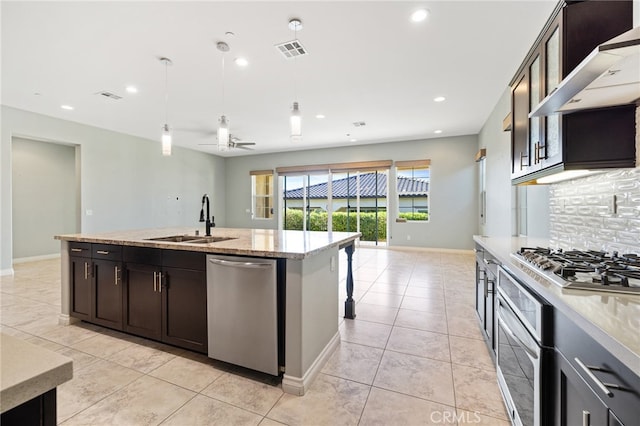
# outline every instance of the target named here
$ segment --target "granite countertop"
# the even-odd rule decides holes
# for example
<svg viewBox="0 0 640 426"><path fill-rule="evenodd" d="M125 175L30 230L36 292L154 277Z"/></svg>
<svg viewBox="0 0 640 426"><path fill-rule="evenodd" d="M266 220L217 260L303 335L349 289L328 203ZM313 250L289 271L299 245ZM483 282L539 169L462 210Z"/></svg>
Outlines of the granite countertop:
<svg viewBox="0 0 640 426"><path fill-rule="evenodd" d="M344 245L360 237L361 233L305 231L282 231L267 229L212 228L211 234L215 237L232 238L228 240L203 244L183 242L152 241L148 239L176 235L184 235L195 236L195 227L191 228L164 228L117 231L91 234L87 233L60 235L55 236L57 240L147 247L164 249L193 251L209 253L243 255L278 258L303 259L331 247ZM204 238L204 230L199 228L199 235Z"/></svg>
<svg viewBox="0 0 640 426"><path fill-rule="evenodd" d="M509 256L521 247L549 247L549 240L519 237L497 237L474 236L474 240L496 257L506 269L568 317L636 374L640 377L640 305L640 295L621 294L587 290L565 289L528 269Z"/></svg>
<svg viewBox="0 0 640 426"><path fill-rule="evenodd" d="M2 373L0 379L0 412L3 413L55 388L73 377L72 360L67 357L24 341L12 336L0 333L0 369Z"/></svg>

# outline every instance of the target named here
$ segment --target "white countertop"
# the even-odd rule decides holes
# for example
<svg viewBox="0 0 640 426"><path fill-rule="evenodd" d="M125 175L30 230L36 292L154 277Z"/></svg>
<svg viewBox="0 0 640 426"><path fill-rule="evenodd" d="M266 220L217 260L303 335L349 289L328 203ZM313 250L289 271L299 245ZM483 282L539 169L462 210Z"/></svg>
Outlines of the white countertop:
<svg viewBox="0 0 640 426"><path fill-rule="evenodd" d="M248 255L262 257L303 259L327 248L347 244L360 237L361 233L308 231L282 231L267 229L212 228L211 234L215 237L230 237L234 239L205 244L187 243L178 243L162 241L151 241L147 239L175 235L187 235L194 236L196 227L190 228L170 228L117 231L91 234L87 233L60 235L54 237L59 240L147 247L176 250L183 250L210 253L242 255ZM204 230L199 228L199 235L204 237Z"/></svg>
<svg viewBox="0 0 640 426"><path fill-rule="evenodd" d="M490 252L515 276L568 317L636 374L640 377L640 295L635 295L586 290L566 289L531 271L509 256L521 247L549 247L549 240L519 237L497 237L474 236L474 240Z"/></svg>
<svg viewBox="0 0 640 426"><path fill-rule="evenodd" d="M0 412L5 412L50 390L73 378L72 360L67 357L0 332Z"/></svg>

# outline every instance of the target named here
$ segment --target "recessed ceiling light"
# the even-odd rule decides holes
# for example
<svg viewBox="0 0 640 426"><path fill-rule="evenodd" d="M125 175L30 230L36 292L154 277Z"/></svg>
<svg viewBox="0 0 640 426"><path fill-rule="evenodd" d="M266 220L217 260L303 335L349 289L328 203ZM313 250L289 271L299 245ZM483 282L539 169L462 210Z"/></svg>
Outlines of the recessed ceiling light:
<svg viewBox="0 0 640 426"><path fill-rule="evenodd" d="M126 88L126 92L134 94L139 92L138 91L137 87L133 86L127 86Z"/></svg>
<svg viewBox="0 0 640 426"><path fill-rule="evenodd" d="M242 67L246 67L249 63L247 59L240 57L239 57L234 60L234 61L237 66Z"/></svg>
<svg viewBox="0 0 640 426"><path fill-rule="evenodd" d="M315 117L318 119L324 119L325 117L325 115L323 114L317 114Z"/></svg>
<svg viewBox="0 0 640 426"><path fill-rule="evenodd" d="M440 134L444 131L440 130L435 130L434 133L436 134Z"/></svg>
<svg viewBox="0 0 640 426"><path fill-rule="evenodd" d="M356 138L352 138L351 137L350 142L357 142L357 139Z"/></svg>
<svg viewBox="0 0 640 426"><path fill-rule="evenodd" d="M73 110L74 108L74 107L67 105L61 105L61 108L67 110Z"/></svg>
<svg viewBox="0 0 640 426"><path fill-rule="evenodd" d="M438 96L433 99L435 103L436 102L441 102L445 101L446 98L443 96Z"/></svg>
<svg viewBox="0 0 640 426"><path fill-rule="evenodd" d="M428 16L429 12L427 9L419 9L412 13L411 17L411 21L416 22L421 22L425 20Z"/></svg>

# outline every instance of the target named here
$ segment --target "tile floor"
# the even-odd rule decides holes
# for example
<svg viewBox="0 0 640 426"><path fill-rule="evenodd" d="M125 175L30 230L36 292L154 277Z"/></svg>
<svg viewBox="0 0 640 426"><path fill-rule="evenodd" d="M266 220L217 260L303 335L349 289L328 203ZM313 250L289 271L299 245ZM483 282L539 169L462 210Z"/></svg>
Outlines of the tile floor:
<svg viewBox="0 0 640 426"><path fill-rule="evenodd" d="M74 379L58 387L58 423L65 425L245 425L385 425L466 424L509 425L496 381L495 369L481 335L474 309L474 259L473 255L412 249L381 249L360 247L354 253L354 276L357 319L340 321L341 343L305 396L301 397L284 394L276 381L219 363L198 354L84 323L65 327L57 324L60 307L60 267L58 259L19 264L15 265L15 276L0 278L1 330L74 359ZM345 298L344 283L346 259L341 257L341 307Z"/></svg>

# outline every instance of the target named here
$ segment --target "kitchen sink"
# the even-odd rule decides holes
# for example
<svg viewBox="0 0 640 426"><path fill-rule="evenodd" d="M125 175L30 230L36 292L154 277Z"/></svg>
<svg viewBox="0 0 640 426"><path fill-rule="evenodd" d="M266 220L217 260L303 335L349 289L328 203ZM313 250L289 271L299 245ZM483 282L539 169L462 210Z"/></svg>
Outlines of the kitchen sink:
<svg viewBox="0 0 640 426"><path fill-rule="evenodd" d="M178 235L172 235L174 236L169 236L150 238L146 240L153 241L160 241L169 242L184 243L201 244L205 244L219 242L234 239L236 238L231 237L226 237L204 236Z"/></svg>

